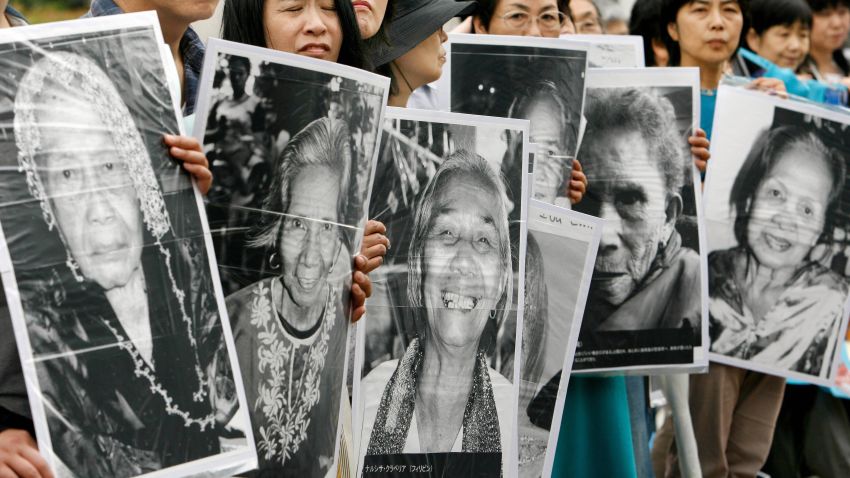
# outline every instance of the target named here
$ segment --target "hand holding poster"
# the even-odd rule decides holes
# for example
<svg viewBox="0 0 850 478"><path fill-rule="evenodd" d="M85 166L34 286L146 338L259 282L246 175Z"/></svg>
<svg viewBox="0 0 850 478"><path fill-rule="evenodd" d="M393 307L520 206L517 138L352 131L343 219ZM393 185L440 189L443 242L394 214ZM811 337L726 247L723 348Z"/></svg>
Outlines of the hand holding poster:
<svg viewBox="0 0 850 478"><path fill-rule="evenodd" d="M319 60L213 39L209 43L200 89L196 135L202 137L217 181L209 196L208 211L246 390L261 465L254 476L319 477L334 473L340 421L340 401L344 394L352 257L360 248L389 80L364 71Z"/></svg>
<svg viewBox="0 0 850 478"><path fill-rule="evenodd" d="M59 476L103 477L232 475L257 465L243 388L216 274L202 203L188 176L163 145L163 133L180 134L180 123L165 81L165 66L160 55L162 39L156 14L148 13L0 31L0 103L2 111L0 198L0 264L26 381L40 449Z"/></svg>
<svg viewBox="0 0 850 478"><path fill-rule="evenodd" d="M357 341L365 347L358 362L362 364L354 404L360 447L358 473L365 477L513 476L515 464L516 379L514 358L521 344L523 280L521 265L524 242L522 221L525 212L528 124L523 121L389 108L370 216L385 223L392 245L384 265L373 274L375 289L369 303L369 320L364 323ZM519 189L508 189L499 172L516 166L521 177Z"/></svg>
<svg viewBox="0 0 850 478"><path fill-rule="evenodd" d="M848 276L850 272L847 265L848 205L847 169L850 158L850 116L822 107L721 85L716 113L720 129L713 132L712 153L706 184L706 219L709 227L710 359L721 363L823 385L831 385L836 373L847 322Z"/></svg>
<svg viewBox="0 0 850 478"><path fill-rule="evenodd" d="M575 371L629 371L652 372L704 368L708 361L703 349L707 313L705 263L699 252L703 249L699 184L687 141L699 117L698 73L696 69L673 68L669 69L589 69L585 115L587 126L578 156L588 178L588 193L575 210L604 219L603 231L576 355Z"/></svg>

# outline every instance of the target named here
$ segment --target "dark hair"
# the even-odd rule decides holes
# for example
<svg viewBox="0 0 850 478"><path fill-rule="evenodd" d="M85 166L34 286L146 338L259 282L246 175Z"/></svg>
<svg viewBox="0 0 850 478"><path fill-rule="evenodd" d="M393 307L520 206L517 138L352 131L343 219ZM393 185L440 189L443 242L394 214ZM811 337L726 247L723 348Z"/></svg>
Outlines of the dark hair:
<svg viewBox="0 0 850 478"><path fill-rule="evenodd" d="M263 20L263 15L265 0L227 0L224 5L222 24L222 39L267 48L266 39L266 30ZM360 33L353 7L350 0L334 0L335 9L339 19L342 33L342 42L337 63L363 69L372 70L365 56L365 49Z"/></svg>
<svg viewBox="0 0 850 478"><path fill-rule="evenodd" d="M802 147L824 159L832 172L832 187L829 197L829 202L825 215L826 219L820 241L830 242L833 236L835 211L844 185L846 170L844 159L833 149L825 145L812 128L793 126L782 126L764 130L754 144L747 157L733 184L729 202L731 209L735 211L734 233L739 245L744 246L748 244L747 231L751 208L755 195L763 180L775 166L781 155L795 147ZM799 185L804 188L808 185Z"/></svg>
<svg viewBox="0 0 850 478"><path fill-rule="evenodd" d="M672 23L676 23L678 12L685 6L693 2L695 0L662 0L660 26L662 37L669 53L670 59L670 66L679 66L681 59L681 52L678 42L672 39L669 34L668 29L668 25ZM749 10L749 6L750 0L737 0L743 15L743 23L740 35L740 41L743 42L750 25Z"/></svg>
<svg viewBox="0 0 850 478"><path fill-rule="evenodd" d="M769 29L775 26L784 26L789 27L800 21L804 27L812 28L812 10L805 0L751 0L750 12L751 28L760 36Z"/></svg>
<svg viewBox="0 0 850 478"><path fill-rule="evenodd" d="M850 0L807 0L808 3L812 10L815 14L831 8L845 7L850 8ZM850 74L850 62L844 55L843 50L839 49L833 52L833 59L841 71L846 75Z"/></svg>
<svg viewBox="0 0 850 478"><path fill-rule="evenodd" d="M475 15L480 19L482 24L486 25L488 28L493 18L493 15L499 3L505 0L477 0L478 6ZM570 0L556 0L557 4L559 10L572 20L572 16L569 4Z"/></svg>
<svg viewBox="0 0 850 478"><path fill-rule="evenodd" d="M661 18L661 12L662 0L640 0L635 2L632 10L629 23L629 31L631 35L637 35L643 38L645 61L646 66L652 66L656 65L656 61L652 43L654 40L659 41L663 41L662 28L666 29L666 25L662 25Z"/></svg>
<svg viewBox="0 0 850 478"><path fill-rule="evenodd" d="M235 66L240 65L244 67L249 74L251 70L251 61L247 57L236 55L227 55L228 64L231 69Z"/></svg>

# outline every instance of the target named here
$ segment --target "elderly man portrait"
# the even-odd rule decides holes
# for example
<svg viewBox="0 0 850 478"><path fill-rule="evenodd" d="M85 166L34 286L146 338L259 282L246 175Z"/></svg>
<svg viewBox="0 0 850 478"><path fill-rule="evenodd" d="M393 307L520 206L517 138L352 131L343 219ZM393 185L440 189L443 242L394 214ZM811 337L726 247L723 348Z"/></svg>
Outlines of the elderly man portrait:
<svg viewBox="0 0 850 478"><path fill-rule="evenodd" d="M587 195L576 207L578 211L599 217L605 221L581 333L600 331L697 328L701 322L700 260L696 251L685 245L677 225L683 211L682 189L691 167L690 159L686 157L687 143L677 127L673 105L667 98L650 89L609 88L588 90L586 110L587 128L578 156L584 166L589 184Z"/></svg>
<svg viewBox="0 0 850 478"><path fill-rule="evenodd" d="M54 453L77 476L133 476L217 455L226 426L238 408L209 271L204 271L203 240L183 238L182 233L193 228L191 214L173 215L157 174L169 174L151 158L168 161L165 147L151 151L113 81L96 62L74 52L53 52L35 61L20 81L14 104L14 133L22 190L16 192L34 213L6 208L3 219L16 273ZM183 177L183 192L193 193L189 182ZM167 97L166 86L160 84L161 93Z"/></svg>

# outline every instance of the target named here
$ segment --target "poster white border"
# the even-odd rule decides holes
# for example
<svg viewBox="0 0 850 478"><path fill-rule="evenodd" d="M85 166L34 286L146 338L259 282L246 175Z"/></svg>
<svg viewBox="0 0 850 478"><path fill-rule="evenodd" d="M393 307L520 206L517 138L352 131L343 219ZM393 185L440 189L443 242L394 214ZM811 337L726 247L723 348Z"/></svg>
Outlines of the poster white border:
<svg viewBox="0 0 850 478"><path fill-rule="evenodd" d="M5 236L0 226L0 267L18 347L37 438L44 446L39 448L52 470L57 471L58 457L54 456L45 410L48 404L43 400L21 300ZM65 41L73 41L69 37L81 38L88 34L125 30L135 28L151 30L157 43L164 44L158 16L154 11L89 18L0 30L0 43L43 41L52 38L61 38ZM250 426L244 431L246 442L242 450L227 452L188 462L139 476L150 477L182 477L202 474L206 476L228 476L257 468L257 457L253 434ZM218 267L214 253L202 196L192 178L196 206L203 229L207 258L226 347L240 406L241 423L249 425L248 406L245 396L234 343L218 275ZM169 96L179 134L185 134L182 116L174 100L167 78L169 70L175 68L160 54L160 63L166 75L163 81Z"/></svg>
<svg viewBox="0 0 850 478"><path fill-rule="evenodd" d="M709 302L708 287L707 244L702 196L702 185L699 171L692 162L691 170L697 214L700 265L702 318L701 323L701 346L693 348L692 362L688 364L678 364L642 365L619 367L602 367L573 371L577 375L654 375L668 373L700 373L705 371L708 366L708 346L710 342L708 330L708 306ZM676 67L674 68L610 68L588 69L586 84L586 89L623 87L646 88L691 87L692 92L692 132L699 128L701 101L700 95L699 68Z"/></svg>

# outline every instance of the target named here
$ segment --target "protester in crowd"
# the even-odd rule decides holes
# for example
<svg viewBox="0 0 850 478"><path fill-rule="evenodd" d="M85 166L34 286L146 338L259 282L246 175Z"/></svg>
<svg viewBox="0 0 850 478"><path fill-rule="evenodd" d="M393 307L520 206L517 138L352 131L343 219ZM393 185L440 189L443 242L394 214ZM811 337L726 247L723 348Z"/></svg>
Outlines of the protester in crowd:
<svg viewBox="0 0 850 478"><path fill-rule="evenodd" d="M42 478L53 478L52 473L43 457L39 453L35 439L35 434L22 371L10 314L2 284L0 284L0 476L9 477L28 476ZM27 25L25 18L8 4L8 0L0 0L0 28L6 28Z"/></svg>
<svg viewBox="0 0 850 478"><path fill-rule="evenodd" d="M845 55L843 49L850 33L850 0L807 0L814 14L811 35L810 59L802 69L804 73L810 74L819 81L835 83L839 82L850 88L850 61Z"/></svg>
<svg viewBox="0 0 850 478"><path fill-rule="evenodd" d="M708 374L690 375L690 411L699 454L701 472L704 477L755 476L766 458L785 383L783 379L718 364L712 363ZM673 65L699 67L701 92L701 125L710 138L716 100L716 91L740 43L742 32L749 29L747 16L749 2L745 0L715 0L705 1L683 0L664 0L661 14L666 44ZM675 445L669 452L666 470L655 470L668 476L679 476L679 461ZM760 78L751 83L751 87L771 91L784 91L784 86L779 80ZM678 401L682 398L680 394L667 400ZM672 427L664 427L669 434ZM678 437L679 442L689 437ZM658 443L670 443L663 439ZM662 455L669 450L661 450Z"/></svg>
<svg viewBox="0 0 850 478"><path fill-rule="evenodd" d="M778 66L796 71L805 61L809 52L812 23L812 12L805 0L752 0L750 10L751 26L745 37L745 47ZM737 55L732 70L740 76L753 77L761 76L761 69Z"/></svg>
<svg viewBox="0 0 850 478"><path fill-rule="evenodd" d="M645 65L649 67L667 67L669 62L669 55L663 39L660 14L663 0L643 0L635 2L632 10L629 25L629 34L642 36L644 45Z"/></svg>
<svg viewBox="0 0 850 478"><path fill-rule="evenodd" d="M581 34L601 34L605 33L603 28L601 15L598 6L591 0L569 0L569 7L572 12L576 33Z"/></svg>
<svg viewBox="0 0 850 478"><path fill-rule="evenodd" d="M483 34L554 37L558 37L565 23L570 23L568 0L525 0L521 1L501 0L478 0L479 7L472 19L473 33Z"/></svg>
<svg viewBox="0 0 850 478"><path fill-rule="evenodd" d="M393 0L352 0L361 36L364 41L368 41L373 38L379 41L386 42L386 35L387 19L393 18L394 4Z"/></svg>

